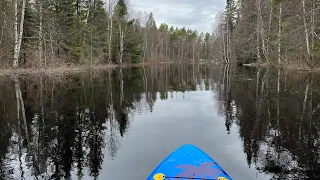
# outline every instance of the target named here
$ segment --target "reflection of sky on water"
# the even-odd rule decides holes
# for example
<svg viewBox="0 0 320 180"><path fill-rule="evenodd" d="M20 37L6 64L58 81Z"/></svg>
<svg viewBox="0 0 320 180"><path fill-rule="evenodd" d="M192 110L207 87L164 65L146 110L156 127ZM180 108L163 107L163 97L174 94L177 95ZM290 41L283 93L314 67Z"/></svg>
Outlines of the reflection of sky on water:
<svg viewBox="0 0 320 180"><path fill-rule="evenodd" d="M230 175L236 179L269 179L261 175L256 175L257 172L254 167L249 168L246 161L246 156L243 152L242 142L238 135L238 131L236 126L232 126L231 135L227 135L224 118L218 115L217 103L214 97L215 94L211 91L198 91L194 92L170 92L167 100L156 100L153 113L141 114L135 114L131 127L122 141L122 146L117 153L117 157L112 161L105 159L103 167L104 170L101 175L101 179L109 178L112 179L141 179L146 178L159 163L170 153L183 144L189 143L197 145L215 159Z"/></svg>

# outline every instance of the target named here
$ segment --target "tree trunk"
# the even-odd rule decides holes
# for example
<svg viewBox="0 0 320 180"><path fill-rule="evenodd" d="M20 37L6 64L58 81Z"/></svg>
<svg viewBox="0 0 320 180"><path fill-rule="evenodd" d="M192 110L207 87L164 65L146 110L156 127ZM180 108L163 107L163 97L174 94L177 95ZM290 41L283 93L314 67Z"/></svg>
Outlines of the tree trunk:
<svg viewBox="0 0 320 180"><path fill-rule="evenodd" d="M120 105L121 107L124 100L124 86L123 75L122 68L120 68L119 72L120 70L120 79L119 77L120 81Z"/></svg>
<svg viewBox="0 0 320 180"><path fill-rule="evenodd" d="M184 39L182 39L182 42L181 47L182 45L181 50L182 50L181 55L182 56L181 60L185 59L184 58L184 47L185 43L184 45Z"/></svg>
<svg viewBox="0 0 320 180"><path fill-rule="evenodd" d="M231 61L232 47L231 42L231 37L232 33L231 35L231 30L229 26L228 35L228 60L229 64Z"/></svg>
<svg viewBox="0 0 320 180"><path fill-rule="evenodd" d="M40 77L39 83L40 85L39 84L40 88L40 99L41 113L41 117L43 125L45 125L44 120L45 119L44 116L45 112L43 111L45 110L44 103L44 95L43 91L44 92L43 77Z"/></svg>
<svg viewBox="0 0 320 180"><path fill-rule="evenodd" d="M257 56L257 59L259 63L261 63L260 50L260 28L259 24L260 24L259 20L261 19L257 18L257 25L256 29L257 27L256 32L257 43L256 41L257 45L256 43Z"/></svg>
<svg viewBox="0 0 320 180"><path fill-rule="evenodd" d="M269 22L268 26L269 24L267 38L267 44L266 51L268 54L269 50L269 46L270 34L272 21L273 7L274 6L270 5L270 13L269 18Z"/></svg>
<svg viewBox="0 0 320 180"><path fill-rule="evenodd" d="M226 33L227 37L226 38L226 57L228 64L230 62L229 55L229 20L227 16L227 20L226 25L227 23Z"/></svg>
<svg viewBox="0 0 320 180"><path fill-rule="evenodd" d="M259 93L259 87L260 77L261 69L259 68L257 72L256 79L257 77L256 82L256 107L258 107Z"/></svg>
<svg viewBox="0 0 320 180"><path fill-rule="evenodd" d="M121 25L121 21L119 24L119 30L120 38L119 36L120 40L119 38L120 42L120 54L119 63L121 64L123 60L123 31Z"/></svg>
<svg viewBox="0 0 320 180"><path fill-rule="evenodd" d="M225 35L224 34L223 28L220 30L222 31L222 35L223 47L223 51L225 62L228 63L228 61L226 51Z"/></svg>
<svg viewBox="0 0 320 180"><path fill-rule="evenodd" d="M281 21L282 11L282 2L280 2L279 9L279 16L278 29L279 27L278 36L278 63L280 66L281 62L281 27L282 19Z"/></svg>
<svg viewBox="0 0 320 180"><path fill-rule="evenodd" d="M112 42L112 38L113 24L113 19L111 11L111 7L110 0L109 1L109 10L110 18L109 22L110 20L109 25L110 23L109 28L110 26L109 34L109 38L108 53L108 62L110 65L111 61L111 49L112 45L111 47Z"/></svg>
<svg viewBox="0 0 320 180"><path fill-rule="evenodd" d="M158 60L158 45L155 40L154 44L155 42L155 60Z"/></svg>
<svg viewBox="0 0 320 180"><path fill-rule="evenodd" d="M301 122L303 120L306 110L306 106L307 102L309 89L310 83L308 83L306 87L304 99L303 104L303 109L301 117Z"/></svg>
<svg viewBox="0 0 320 180"><path fill-rule="evenodd" d="M20 111L20 105L19 94L20 86L18 81L18 77L16 76L14 77L15 93L16 97L17 113L18 131L18 134L21 134L21 128ZM22 153L21 148L22 150L21 146L22 142L21 144L21 136L18 136L18 145L19 149L18 147L19 161L19 166L21 173L21 178L25 179L24 178L24 172L23 168L24 169L22 165Z"/></svg>
<svg viewBox="0 0 320 180"><path fill-rule="evenodd" d="M43 30L42 22L43 18L42 9L42 0L39 0L39 15L40 13L39 17L40 15L39 28L39 48L38 46L39 53L39 57L40 63L42 66L43 61L42 63L43 47L42 49L43 43L43 37L42 32L43 32L42 28Z"/></svg>
<svg viewBox="0 0 320 180"><path fill-rule="evenodd" d="M86 14L86 17L85 24L89 23L88 22L89 17L90 13L91 5L91 0L89 0L88 3L88 10Z"/></svg>
<svg viewBox="0 0 320 180"><path fill-rule="evenodd" d="M167 38L168 33L166 31L166 48L165 46L166 50L166 59L168 59L168 36Z"/></svg>
<svg viewBox="0 0 320 180"><path fill-rule="evenodd" d="M312 53L314 49L314 38L315 34L314 36L315 26L315 3L316 2L312 1L312 11L311 26L311 31L312 35L311 40L312 38L311 47L311 56L313 64L314 67L313 54L314 53Z"/></svg>
<svg viewBox="0 0 320 180"><path fill-rule="evenodd" d="M15 40L14 53L13 66L14 68L18 67L18 60L19 56L18 47L19 40L18 31L18 0L16 0L14 1L15 5L15 19L14 26L15 36Z"/></svg>
<svg viewBox="0 0 320 180"><path fill-rule="evenodd" d="M0 46L2 43L2 41L5 27L7 23L5 19L5 16L3 20L3 25L1 29L0 42ZM4 11L3 14L5 15Z"/></svg>
<svg viewBox="0 0 320 180"><path fill-rule="evenodd" d="M19 30L19 35L18 50L18 56L17 56L19 59L20 49L21 51L21 46L23 34L24 27L23 29L24 24L25 10L26 4L26 0L23 0L22 8L21 13L21 18Z"/></svg>
<svg viewBox="0 0 320 180"><path fill-rule="evenodd" d="M259 113L259 117L261 117L262 109L262 104L264 95L265 83L265 79L267 78L268 70L267 70L264 75L262 79L261 90L260 94L259 107L258 106Z"/></svg>
<svg viewBox="0 0 320 180"><path fill-rule="evenodd" d="M305 35L306 44L307 54L307 60L306 60L309 66L310 51L309 40L309 36L307 24L306 19L306 9L305 0L302 0L303 16L304 29Z"/></svg>
<svg viewBox="0 0 320 180"><path fill-rule="evenodd" d="M20 123L20 105L19 96L19 92L20 86L18 82L18 77L14 77L15 87L16 98L17 108L17 118L19 121Z"/></svg>
<svg viewBox="0 0 320 180"><path fill-rule="evenodd" d="M278 73L277 88L277 132L281 131L279 130L280 126L279 128L280 124L280 77L281 75L280 68L278 68Z"/></svg>
<svg viewBox="0 0 320 180"><path fill-rule="evenodd" d="M146 59L147 49L148 42L146 30L145 31L145 41L144 52L144 56L143 61L147 60Z"/></svg>
<svg viewBox="0 0 320 180"><path fill-rule="evenodd" d="M256 89L256 98L255 96L256 100L256 126L258 127L259 125L259 124L261 117L261 111L262 101L264 86L264 79L265 75L262 79L261 89L261 93L259 90L260 90L260 86L259 84L260 80L260 76L261 70L259 67L257 74ZM258 128L257 127L257 129L258 132ZM259 92L260 92L260 96L259 93Z"/></svg>
<svg viewBox="0 0 320 180"><path fill-rule="evenodd" d="M91 34L90 48L90 64L92 68L93 62L93 45L92 47L93 38L92 29L90 34Z"/></svg>
<svg viewBox="0 0 320 180"><path fill-rule="evenodd" d="M303 122L306 110L306 106L308 97L310 82L309 84L309 81L306 87L304 99L303 104L303 109L299 125L299 140L302 140L302 122Z"/></svg>
<svg viewBox="0 0 320 180"><path fill-rule="evenodd" d="M14 56L13 63L13 67L16 68L18 67L19 58L21 46L22 38L23 34L23 30L24 18L25 12L26 0L23 0L22 4L21 15L20 27L18 29L18 0L15 0L15 21L14 25L15 37ZM19 35L18 33L19 30Z"/></svg>
<svg viewBox="0 0 320 180"><path fill-rule="evenodd" d="M194 53L195 51L194 46L194 42L193 45L193 62L195 58Z"/></svg>
<svg viewBox="0 0 320 180"><path fill-rule="evenodd" d="M261 0L257 0L258 14L258 25L259 33L262 45L262 48L263 56L267 57L266 56L266 51L265 42L264 27L262 15L261 8ZM267 58L266 59L267 61Z"/></svg>
<svg viewBox="0 0 320 180"><path fill-rule="evenodd" d="M20 118L19 115L19 114L21 108L22 117L24 124L25 134L27 141L29 147L30 143L30 142L28 130L26 119L25 108L24 104L24 100L23 100L21 91L19 81L17 76L15 76L14 79L15 85L16 97L17 101L18 119Z"/></svg>

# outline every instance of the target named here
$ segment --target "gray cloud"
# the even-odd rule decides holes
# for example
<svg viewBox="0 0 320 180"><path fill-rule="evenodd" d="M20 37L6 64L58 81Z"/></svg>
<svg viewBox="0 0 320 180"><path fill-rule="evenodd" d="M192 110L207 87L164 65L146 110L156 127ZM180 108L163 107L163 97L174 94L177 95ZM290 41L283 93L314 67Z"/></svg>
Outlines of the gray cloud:
<svg viewBox="0 0 320 180"><path fill-rule="evenodd" d="M130 3L136 11L145 12L152 12L156 21L157 25L163 22L167 23L170 26L184 27L196 30L199 32L211 32L212 28L212 24L219 12L225 8L225 0L130 0Z"/></svg>

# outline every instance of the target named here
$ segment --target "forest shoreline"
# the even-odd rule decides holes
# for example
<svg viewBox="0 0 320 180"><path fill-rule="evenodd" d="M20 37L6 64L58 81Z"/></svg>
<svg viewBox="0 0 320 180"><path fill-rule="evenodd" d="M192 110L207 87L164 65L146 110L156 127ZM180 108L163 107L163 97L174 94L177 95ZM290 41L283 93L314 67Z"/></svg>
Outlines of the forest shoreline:
<svg viewBox="0 0 320 180"><path fill-rule="evenodd" d="M126 63L120 64L106 64L86 65L64 65L60 66L30 67L8 68L0 68L0 77L6 76L19 75L61 75L74 74L93 71L101 71L112 70L118 68L122 68L143 67L147 67L157 65L157 66L170 64L172 62L140 62L142 63L134 64L130 64Z"/></svg>
<svg viewBox="0 0 320 180"><path fill-rule="evenodd" d="M305 66L297 66L288 64L276 65L269 63L250 63L246 64L242 64L242 66L246 67L263 68L279 68L288 70L293 71L305 72L309 72L320 73L320 68L312 68Z"/></svg>
<svg viewBox="0 0 320 180"><path fill-rule="evenodd" d="M163 66L174 63L170 61L156 62L152 62L148 61L149 62L143 62L135 64L124 63L122 64L106 64L84 65L79 65L75 64L69 65L50 66L38 67L30 67L8 68L0 68L0 77L16 75L45 75L49 76L74 74L93 71L104 71L111 70L119 68L146 67L155 66ZM239 65L244 67L263 68L279 68L288 70L292 71L307 72L311 72L320 73L320 68L315 68L313 69L305 66L301 66L287 65L289 64L276 65L269 63L248 63Z"/></svg>

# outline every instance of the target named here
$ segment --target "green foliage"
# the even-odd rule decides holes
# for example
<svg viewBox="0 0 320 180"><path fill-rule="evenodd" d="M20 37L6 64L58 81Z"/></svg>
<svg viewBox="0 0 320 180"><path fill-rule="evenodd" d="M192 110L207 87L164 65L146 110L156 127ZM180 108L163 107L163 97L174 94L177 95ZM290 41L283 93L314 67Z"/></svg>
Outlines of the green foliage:
<svg viewBox="0 0 320 180"><path fill-rule="evenodd" d="M142 50L141 45L143 42L143 37L142 33L138 30L140 28L134 23L130 24L129 23L128 29L132 30L128 32L127 35L125 39L127 59L131 61L131 63L139 63L140 61L140 55L142 54Z"/></svg>
<svg viewBox="0 0 320 180"><path fill-rule="evenodd" d="M170 34L170 39L173 41L178 39L179 38L178 35L178 29L177 28L175 29L172 25L170 28L170 32L169 30Z"/></svg>
<svg viewBox="0 0 320 180"><path fill-rule="evenodd" d="M204 37L204 33L202 32L199 37L199 41L203 41Z"/></svg>
<svg viewBox="0 0 320 180"><path fill-rule="evenodd" d="M162 32L167 32L168 30L168 25L165 23L161 23L160 28L159 26L159 31Z"/></svg>
<svg viewBox="0 0 320 180"><path fill-rule="evenodd" d="M315 44L315 48L313 50L312 55L314 60L320 60L320 42L318 39Z"/></svg>
<svg viewBox="0 0 320 180"><path fill-rule="evenodd" d="M229 30L232 31L234 27L234 25L235 15L234 15L236 11L236 4L234 0L227 0L226 12L226 16L227 22L229 26Z"/></svg>
<svg viewBox="0 0 320 180"><path fill-rule="evenodd" d="M25 38L23 40L24 43L30 43L35 41L37 36L36 31L34 28L34 26L37 26L37 21L38 21L37 17L35 13L36 13L32 8L29 0L27 1L26 2L25 16L24 31L24 36Z"/></svg>
<svg viewBox="0 0 320 180"><path fill-rule="evenodd" d="M123 33L123 58L124 62L131 63L139 63L142 50L141 43L142 45L143 40L139 25L135 19L128 20L126 17L127 13L127 6L124 0L119 0L115 8L115 19L113 23L114 28L112 36L113 36L112 47L112 53L113 51L112 58L113 62L114 62L118 63L120 56L120 46L121 36L120 32ZM155 22L151 13L150 16L149 22L152 27Z"/></svg>
<svg viewBox="0 0 320 180"><path fill-rule="evenodd" d="M93 55L99 57L103 59L107 59L108 36L108 31L105 30L108 29L108 15L103 7L105 3L101 0L97 0L94 5L90 8L90 15L88 19L88 24L87 39L86 43L92 45L93 49Z"/></svg>
<svg viewBox="0 0 320 180"><path fill-rule="evenodd" d="M153 16L153 13L150 13L149 16L148 20L146 24L146 27L149 29L157 29L155 20Z"/></svg>
<svg viewBox="0 0 320 180"><path fill-rule="evenodd" d="M185 28L184 26L183 28L179 29L178 32L178 36L183 37L185 37L187 33L186 29Z"/></svg>
<svg viewBox="0 0 320 180"><path fill-rule="evenodd" d="M75 2L74 0L58 0L49 8L53 8L51 9L55 14L56 18L56 22L58 23L59 34L61 34L61 36L57 38L61 43L60 48L65 52L73 57L73 59L78 60L79 58L79 51L81 51L78 44L79 44L78 41L77 37L80 36L79 33L79 29L76 28L80 28L78 23L78 17L75 15L78 10L79 12L79 7L76 7Z"/></svg>
<svg viewBox="0 0 320 180"><path fill-rule="evenodd" d="M187 33L187 37L188 41L191 41L196 40L197 36L198 38L197 31L193 31L190 29L188 29Z"/></svg>
<svg viewBox="0 0 320 180"><path fill-rule="evenodd" d="M278 4L284 0L272 0L271 3L272 6L274 6Z"/></svg>
<svg viewBox="0 0 320 180"><path fill-rule="evenodd" d="M207 33L206 32L204 41L207 42L210 40L210 35L211 34Z"/></svg>
<svg viewBox="0 0 320 180"><path fill-rule="evenodd" d="M22 40L22 48L21 46L22 52L21 50L23 63L24 65L26 62L27 57L26 56L30 54L26 53L31 50L33 47L37 47L38 37L37 30L39 30L34 28L34 27L38 27L38 19L36 13L36 11L32 8L29 0L27 2L26 0L25 18L23 35L24 37Z"/></svg>
<svg viewBox="0 0 320 180"><path fill-rule="evenodd" d="M118 1L115 7L115 16L120 19L124 19L128 12L127 6L125 0L118 0Z"/></svg>

